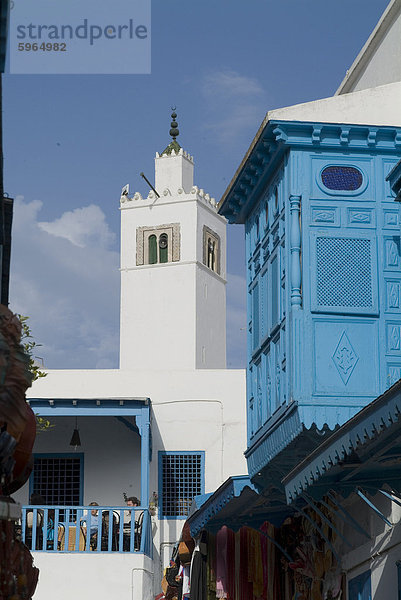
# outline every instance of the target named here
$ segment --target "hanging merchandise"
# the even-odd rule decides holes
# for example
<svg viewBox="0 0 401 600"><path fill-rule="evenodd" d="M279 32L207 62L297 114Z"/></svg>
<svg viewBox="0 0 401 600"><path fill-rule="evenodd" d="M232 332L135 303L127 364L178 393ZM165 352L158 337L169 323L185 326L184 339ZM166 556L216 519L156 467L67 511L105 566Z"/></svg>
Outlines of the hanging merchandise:
<svg viewBox="0 0 401 600"><path fill-rule="evenodd" d="M182 600L189 600L190 598L190 565L186 565L183 567L182 578L183 582L182 589Z"/></svg>
<svg viewBox="0 0 401 600"><path fill-rule="evenodd" d="M207 547L207 596L208 600L216 600L216 537L212 534L208 532Z"/></svg>
<svg viewBox="0 0 401 600"><path fill-rule="evenodd" d="M185 565L190 564L192 555L195 545L190 533L189 523L188 525L187 521L184 525L181 535L181 538L178 547L178 552L181 564Z"/></svg>
<svg viewBox="0 0 401 600"><path fill-rule="evenodd" d="M216 598L227 598L228 596L227 592L228 588L227 558L227 548L228 528L224 525L218 532L216 538Z"/></svg>
<svg viewBox="0 0 401 600"><path fill-rule="evenodd" d="M192 557L190 573L190 596L191 600L207 600L207 574L206 559L207 553L206 532L202 532L201 536L196 543Z"/></svg>
<svg viewBox="0 0 401 600"><path fill-rule="evenodd" d="M182 578L180 574L180 566L179 559L177 556L177 561L170 561L170 567L166 568L165 573L165 579L168 585L162 587L166 600L182 600Z"/></svg>
<svg viewBox="0 0 401 600"><path fill-rule="evenodd" d="M248 580L248 528L243 526L240 530L240 580L239 582L240 586L240 590L239 600L248 600L253 598L253 585Z"/></svg>

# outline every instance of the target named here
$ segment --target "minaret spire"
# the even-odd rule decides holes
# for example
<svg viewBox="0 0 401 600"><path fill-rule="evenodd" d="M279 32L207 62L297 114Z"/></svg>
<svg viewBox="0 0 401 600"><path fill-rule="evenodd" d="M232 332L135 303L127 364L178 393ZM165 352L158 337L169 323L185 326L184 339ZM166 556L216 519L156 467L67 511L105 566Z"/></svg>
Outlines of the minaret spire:
<svg viewBox="0 0 401 600"><path fill-rule="evenodd" d="M174 151L177 155L181 148L179 143L177 142L176 138L179 134L178 124L176 120L177 116L175 105L172 109L171 117L172 119L171 123L171 127L169 133L172 138L172 140L170 143L160 155L170 155Z"/></svg>
<svg viewBox="0 0 401 600"><path fill-rule="evenodd" d="M175 111L177 107L172 107L172 111L173 111L171 115L172 120L171 124L171 128L169 132L173 139L173 141L176 141L176 137L179 135L178 124L176 121L177 115Z"/></svg>

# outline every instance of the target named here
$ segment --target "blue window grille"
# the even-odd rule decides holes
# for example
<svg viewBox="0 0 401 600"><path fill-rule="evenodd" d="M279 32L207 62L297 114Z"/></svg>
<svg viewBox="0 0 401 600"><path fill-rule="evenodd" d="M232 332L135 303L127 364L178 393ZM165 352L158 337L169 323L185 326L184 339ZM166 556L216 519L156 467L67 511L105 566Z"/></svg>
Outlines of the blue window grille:
<svg viewBox="0 0 401 600"><path fill-rule="evenodd" d="M204 452L201 451L197 452L159 452L159 486L160 508L160 517L169 518L185 518L188 514L190 506L194 497L204 493Z"/></svg>
<svg viewBox="0 0 401 600"><path fill-rule="evenodd" d="M371 575L370 571L367 571L350 580L348 586L348 600L372 600L371 589Z"/></svg>
<svg viewBox="0 0 401 600"><path fill-rule="evenodd" d="M75 454L54 454L42 455L38 454L34 456L34 464L33 473L31 477L30 494L37 494L42 496L46 505L75 506L82 504L83 498L83 487L82 483L83 477L83 453Z"/></svg>
<svg viewBox="0 0 401 600"><path fill-rule="evenodd" d="M355 167L341 166L328 166L323 170L321 175L322 181L325 187L331 190L342 191L356 191L362 186L363 178L361 171Z"/></svg>

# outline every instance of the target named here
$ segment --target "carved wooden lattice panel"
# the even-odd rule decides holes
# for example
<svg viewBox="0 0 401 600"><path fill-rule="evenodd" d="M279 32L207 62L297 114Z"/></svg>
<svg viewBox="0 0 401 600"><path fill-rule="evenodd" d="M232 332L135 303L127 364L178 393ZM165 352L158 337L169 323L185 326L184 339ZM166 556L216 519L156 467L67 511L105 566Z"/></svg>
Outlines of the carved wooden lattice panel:
<svg viewBox="0 0 401 600"><path fill-rule="evenodd" d="M317 274L317 304L321 306L367 307L373 307L371 264L371 241L366 239L331 237L317 237L316 242Z"/></svg>

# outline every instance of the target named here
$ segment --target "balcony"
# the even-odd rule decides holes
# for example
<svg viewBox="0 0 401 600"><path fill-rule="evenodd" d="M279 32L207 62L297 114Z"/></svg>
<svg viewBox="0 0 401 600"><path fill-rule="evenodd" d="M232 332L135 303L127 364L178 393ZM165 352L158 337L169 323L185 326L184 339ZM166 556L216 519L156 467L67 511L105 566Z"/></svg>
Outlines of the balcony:
<svg viewBox="0 0 401 600"><path fill-rule="evenodd" d="M55 554L60 553L104 553L136 553L145 555L152 559L152 542L151 521L148 509L139 507L94 506L45 506L31 505L22 507L21 532L22 540L33 552L50 553Z"/></svg>

